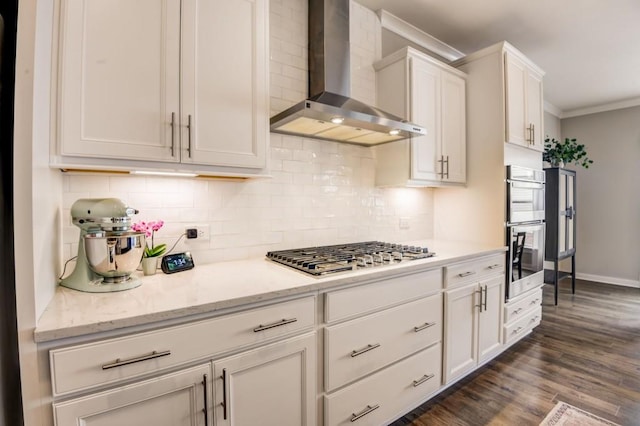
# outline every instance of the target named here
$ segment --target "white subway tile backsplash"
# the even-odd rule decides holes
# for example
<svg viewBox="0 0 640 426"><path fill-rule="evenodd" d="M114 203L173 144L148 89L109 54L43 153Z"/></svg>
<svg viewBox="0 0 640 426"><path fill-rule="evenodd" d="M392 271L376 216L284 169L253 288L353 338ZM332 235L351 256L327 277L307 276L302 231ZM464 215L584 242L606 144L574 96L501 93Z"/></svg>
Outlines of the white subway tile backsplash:
<svg viewBox="0 0 640 426"><path fill-rule="evenodd" d="M220 261L262 256L270 250L368 240L404 241L433 237L433 195L430 189L404 188L375 188L374 183L375 160L371 148L272 133L270 137L270 179L239 181L219 179L181 179L134 176L119 176L65 175L63 179L62 214L66 217L62 222L63 253L76 254L79 229L71 224L68 210L77 198L118 196L140 211L134 221L163 219L166 224L156 235L156 241L174 245L188 224L208 224L211 238L207 241L181 239L176 246L177 251L192 250L196 265ZM270 0L270 31L271 113L276 114L307 97L307 0ZM375 73L372 64L380 58L380 24L375 13L352 1L352 96L375 105ZM399 229L399 217L409 218L410 229Z"/></svg>

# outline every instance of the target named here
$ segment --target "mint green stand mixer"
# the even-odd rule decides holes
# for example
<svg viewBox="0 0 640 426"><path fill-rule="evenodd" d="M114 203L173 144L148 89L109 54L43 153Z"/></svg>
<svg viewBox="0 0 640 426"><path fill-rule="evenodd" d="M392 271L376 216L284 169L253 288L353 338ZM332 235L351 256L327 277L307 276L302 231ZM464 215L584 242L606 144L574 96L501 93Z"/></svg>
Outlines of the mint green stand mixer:
<svg viewBox="0 0 640 426"><path fill-rule="evenodd" d="M132 216L139 211L127 206L124 202L116 198L97 198L95 199L78 199L71 208L72 223L80 228L80 233L76 263L74 271L59 282L61 286L85 292L99 293L125 290L141 286L141 281L138 277L132 276L141 262L145 246L145 233L131 231Z"/></svg>

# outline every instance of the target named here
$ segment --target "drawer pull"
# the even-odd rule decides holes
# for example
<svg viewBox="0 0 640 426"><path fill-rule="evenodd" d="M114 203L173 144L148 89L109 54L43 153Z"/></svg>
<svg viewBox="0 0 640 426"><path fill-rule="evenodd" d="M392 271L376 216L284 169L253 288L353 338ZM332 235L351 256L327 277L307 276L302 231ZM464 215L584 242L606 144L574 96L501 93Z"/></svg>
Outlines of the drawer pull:
<svg viewBox="0 0 640 426"><path fill-rule="evenodd" d="M530 323L533 323L537 321L539 317L537 316L533 317L530 321Z"/></svg>
<svg viewBox="0 0 640 426"><path fill-rule="evenodd" d="M492 270L495 269L499 268L503 265L499 264L495 264L488 266L488 269Z"/></svg>
<svg viewBox="0 0 640 426"><path fill-rule="evenodd" d="M365 416L370 413L379 408L380 406L381 405L377 404L373 406L367 405L367 406L364 410L359 413L352 413L351 420L349 421L354 422Z"/></svg>
<svg viewBox="0 0 640 426"><path fill-rule="evenodd" d="M519 327L513 331L512 334L518 334L523 328L524 327Z"/></svg>
<svg viewBox="0 0 640 426"><path fill-rule="evenodd" d="M514 316L515 315L520 314L518 313L522 312L523 308L519 308L513 311Z"/></svg>
<svg viewBox="0 0 640 426"><path fill-rule="evenodd" d="M102 366L103 371L104 370L122 366L144 361L162 357L172 355L170 350L165 351L154 351L149 354L144 355L124 360L122 360L119 358L114 362L110 364L106 364Z"/></svg>
<svg viewBox="0 0 640 426"><path fill-rule="evenodd" d="M290 319L283 319L280 321L275 322L270 324L263 325L261 324L257 327L253 329L254 332L258 332L277 327L292 323L297 321L297 318L292 318Z"/></svg>
<svg viewBox="0 0 640 426"><path fill-rule="evenodd" d="M431 323L427 322L423 324L424 325L414 327L414 331L417 332L424 330L433 326L437 324L435 322Z"/></svg>
<svg viewBox="0 0 640 426"><path fill-rule="evenodd" d="M536 299L532 301L531 300L530 305L534 305L538 304L540 300L538 299Z"/></svg>
<svg viewBox="0 0 640 426"><path fill-rule="evenodd" d="M358 350L353 350L350 355L351 357L355 357L360 355L377 348L381 346L378 342L374 344L368 344L365 348Z"/></svg>
<svg viewBox="0 0 640 426"><path fill-rule="evenodd" d="M429 375L425 375L421 378L413 381L413 386L416 387L426 382L436 376L433 374L427 374Z"/></svg>
<svg viewBox="0 0 640 426"><path fill-rule="evenodd" d="M475 271L467 271L469 272L460 273L459 272L458 277L462 278L465 277L472 275L476 273Z"/></svg>

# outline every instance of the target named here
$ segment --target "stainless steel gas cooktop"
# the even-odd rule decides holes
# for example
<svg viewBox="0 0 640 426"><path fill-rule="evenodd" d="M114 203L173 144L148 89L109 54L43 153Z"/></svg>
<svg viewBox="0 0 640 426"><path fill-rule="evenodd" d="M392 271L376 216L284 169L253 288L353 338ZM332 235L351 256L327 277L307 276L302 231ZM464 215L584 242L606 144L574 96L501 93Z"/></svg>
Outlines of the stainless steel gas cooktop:
<svg viewBox="0 0 640 426"><path fill-rule="evenodd" d="M435 253L431 252L425 247L412 246L374 241L314 247L268 252L267 258L280 263L316 276L321 275L370 267L381 267L406 261L426 258L435 256Z"/></svg>

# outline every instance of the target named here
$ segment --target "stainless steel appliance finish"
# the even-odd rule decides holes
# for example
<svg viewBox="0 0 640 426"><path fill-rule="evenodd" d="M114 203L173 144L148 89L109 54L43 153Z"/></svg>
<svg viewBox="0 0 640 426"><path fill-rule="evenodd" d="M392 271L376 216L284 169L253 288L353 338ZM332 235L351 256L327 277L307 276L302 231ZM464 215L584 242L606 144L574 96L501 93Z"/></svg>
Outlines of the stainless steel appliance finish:
<svg viewBox="0 0 640 426"><path fill-rule="evenodd" d="M507 187L506 195L507 199L507 262L506 293L505 297L507 301L533 288L543 284L544 280L545 222L545 171L510 165L506 170L507 179L506 183Z"/></svg>
<svg viewBox="0 0 640 426"><path fill-rule="evenodd" d="M425 247L412 246L374 241L326 246L300 248L296 249L267 252L267 258L279 263L316 276L371 267L380 267L406 261L426 258L435 256L435 252L431 252Z"/></svg>
<svg viewBox="0 0 640 426"><path fill-rule="evenodd" d="M350 97L350 43L349 0L309 0L308 24L309 38L309 98L272 117L271 122L271 131L363 145L371 145L405 139L414 135L423 135L427 132L422 126L411 123L404 119L365 104Z"/></svg>
<svg viewBox="0 0 640 426"><path fill-rule="evenodd" d="M72 223L80 228L78 251L75 267L72 273L61 280L59 285L80 291L98 293L118 291L129 289L139 286L142 282L137 278L131 276L141 262L145 245L145 233L130 232L132 216L138 213L136 209L129 207L121 200L114 198L97 198L95 199L78 199L71 208Z"/></svg>
<svg viewBox="0 0 640 426"><path fill-rule="evenodd" d="M507 166L507 224L537 221L544 221L545 217L545 182L544 171L540 170L536 170L515 166Z"/></svg>
<svg viewBox="0 0 640 426"><path fill-rule="evenodd" d="M544 280L544 258L545 236L545 224L541 222L540 223L513 225L508 227L508 268L506 292L506 299L509 300L525 292L534 286L541 285ZM524 245L519 253L518 251L518 235L524 236Z"/></svg>

